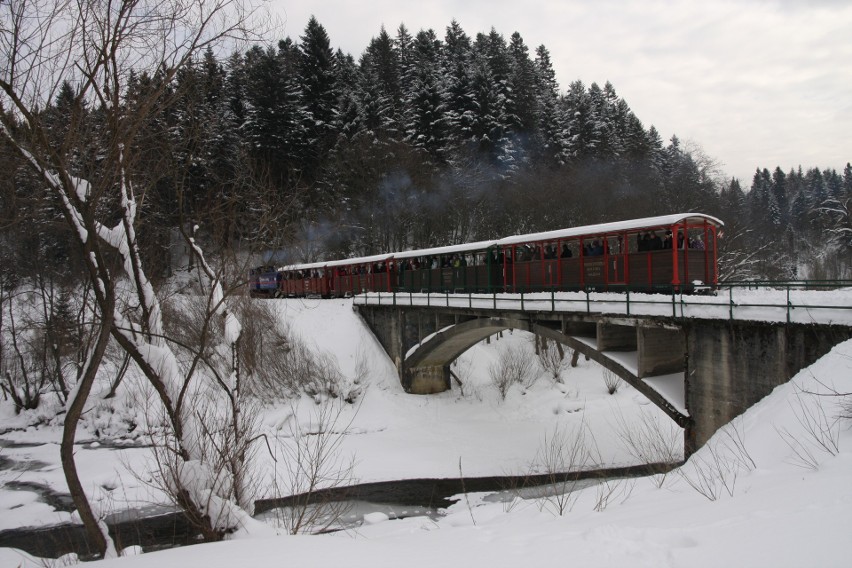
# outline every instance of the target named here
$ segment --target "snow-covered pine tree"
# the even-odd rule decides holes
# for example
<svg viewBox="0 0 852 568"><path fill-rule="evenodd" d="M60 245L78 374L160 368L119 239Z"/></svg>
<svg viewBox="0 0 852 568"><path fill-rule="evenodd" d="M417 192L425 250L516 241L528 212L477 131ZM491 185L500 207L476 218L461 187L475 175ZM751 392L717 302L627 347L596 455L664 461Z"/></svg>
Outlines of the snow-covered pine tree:
<svg viewBox="0 0 852 568"><path fill-rule="evenodd" d="M329 37L324 27L312 15L306 27L299 46L300 56L298 60L298 79L301 90L301 102L304 109L304 134L306 138L304 170L308 183L318 178L321 168L334 144L337 133L336 127L337 107L337 79L334 67L334 54L331 48Z"/></svg>

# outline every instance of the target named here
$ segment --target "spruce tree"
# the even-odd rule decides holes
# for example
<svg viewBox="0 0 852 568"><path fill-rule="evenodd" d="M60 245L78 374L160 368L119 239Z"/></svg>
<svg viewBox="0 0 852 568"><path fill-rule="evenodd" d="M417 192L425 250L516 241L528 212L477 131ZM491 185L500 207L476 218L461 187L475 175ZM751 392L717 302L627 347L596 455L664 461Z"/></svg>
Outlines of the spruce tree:
<svg viewBox="0 0 852 568"><path fill-rule="evenodd" d="M334 143L336 134L335 123L337 113L336 102L336 80L334 68L334 56L328 35L323 26L312 15L299 44L298 72L303 118L303 125L306 147L304 169L309 183L317 178L319 170Z"/></svg>

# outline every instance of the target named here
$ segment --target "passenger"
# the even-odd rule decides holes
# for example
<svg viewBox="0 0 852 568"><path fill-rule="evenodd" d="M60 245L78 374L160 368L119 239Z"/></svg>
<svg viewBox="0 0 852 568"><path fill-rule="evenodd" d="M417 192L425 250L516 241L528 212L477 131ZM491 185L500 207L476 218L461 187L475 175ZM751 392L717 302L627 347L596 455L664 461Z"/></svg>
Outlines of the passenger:
<svg viewBox="0 0 852 568"><path fill-rule="evenodd" d="M436 269L439 268L439 261L437 257L432 257L430 268L432 269Z"/></svg>
<svg viewBox="0 0 852 568"><path fill-rule="evenodd" d="M662 249L662 240L658 234L654 232L651 238L651 245L650 250L656 251Z"/></svg>
<svg viewBox="0 0 852 568"><path fill-rule="evenodd" d="M562 247L561 258L571 258L572 256L572 252L571 250L566 243L563 243Z"/></svg>
<svg viewBox="0 0 852 568"><path fill-rule="evenodd" d="M672 234L670 230L667 230L666 233L665 237L663 241L663 249L671 249L672 247Z"/></svg>
<svg viewBox="0 0 852 568"><path fill-rule="evenodd" d="M679 249L683 249L684 247L684 236L683 232L679 231L678 230L677 241L677 248Z"/></svg>
<svg viewBox="0 0 852 568"><path fill-rule="evenodd" d="M701 236L697 236L692 240L692 244L691 248L699 250L703 250L705 248L704 243Z"/></svg>

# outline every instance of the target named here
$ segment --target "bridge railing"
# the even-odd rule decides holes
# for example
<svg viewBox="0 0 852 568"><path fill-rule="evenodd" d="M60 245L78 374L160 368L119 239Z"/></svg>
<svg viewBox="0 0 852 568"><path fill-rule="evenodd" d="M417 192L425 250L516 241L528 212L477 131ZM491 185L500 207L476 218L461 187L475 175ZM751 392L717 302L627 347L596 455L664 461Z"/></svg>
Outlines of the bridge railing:
<svg viewBox="0 0 852 568"><path fill-rule="evenodd" d="M714 287L697 287L694 294L686 294L674 291L653 294L633 291L626 287L618 291L602 292L590 289L573 292L546 291L518 293L432 293L400 292L367 293L355 296L354 303L361 305L482 309L508 311L599 314L766 321L776 322L833 324L852 326L852 281L760 281L726 282Z"/></svg>

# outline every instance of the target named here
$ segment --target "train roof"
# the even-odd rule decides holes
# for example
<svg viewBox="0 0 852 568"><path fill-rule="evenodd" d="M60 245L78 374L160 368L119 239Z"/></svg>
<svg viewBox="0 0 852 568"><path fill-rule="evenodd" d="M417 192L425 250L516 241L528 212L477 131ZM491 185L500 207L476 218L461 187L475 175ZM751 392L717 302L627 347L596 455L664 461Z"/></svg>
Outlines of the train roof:
<svg viewBox="0 0 852 568"><path fill-rule="evenodd" d="M589 235L598 235L609 234L646 229L651 230L668 227L685 222L689 224L696 222L702 223L706 221L711 225L720 226L725 225L722 221L714 217L698 213L682 213L623 221L583 226L537 233L512 236L498 240L495 244L502 246L530 242L547 241Z"/></svg>
<svg viewBox="0 0 852 568"><path fill-rule="evenodd" d="M682 213L583 226L536 233L510 236L498 239L423 249L418 249L361 257L284 266L281 270L306 270L330 267L387 262L391 260L479 251L495 247L532 242L549 241L589 235L601 235L646 229L656 230L682 223L692 224L705 222L718 227L725 225L722 221L712 216L699 213Z"/></svg>
<svg viewBox="0 0 852 568"><path fill-rule="evenodd" d="M479 251L487 249L495 245L498 240L483 241L438 247L423 249L418 249L394 253L393 256L396 259L412 258L425 256L444 255L464 252Z"/></svg>

